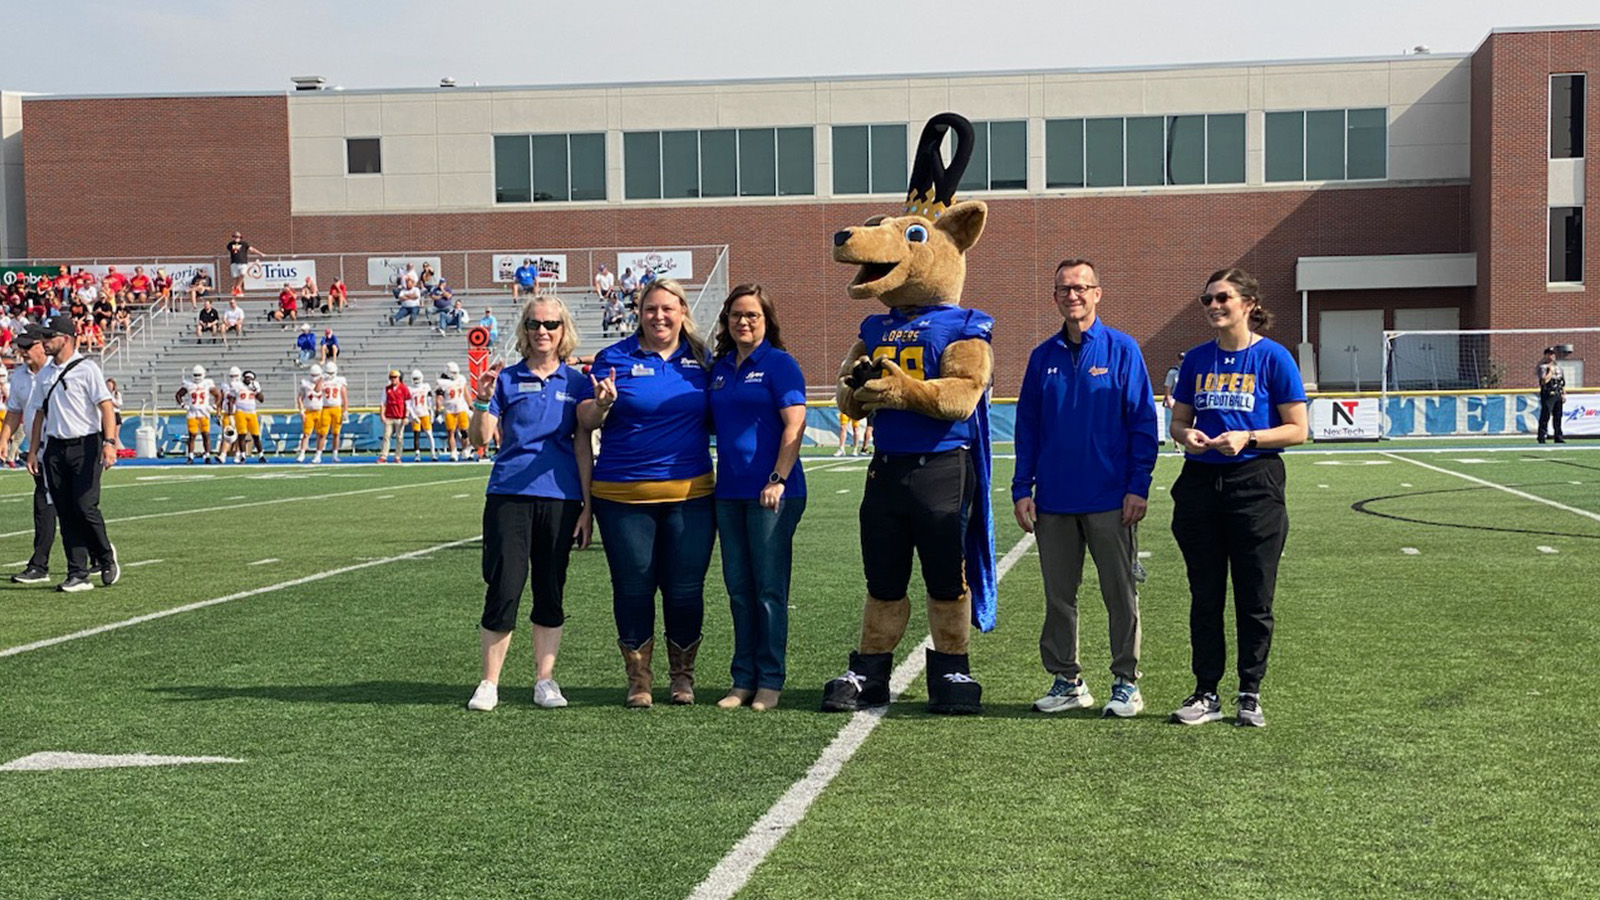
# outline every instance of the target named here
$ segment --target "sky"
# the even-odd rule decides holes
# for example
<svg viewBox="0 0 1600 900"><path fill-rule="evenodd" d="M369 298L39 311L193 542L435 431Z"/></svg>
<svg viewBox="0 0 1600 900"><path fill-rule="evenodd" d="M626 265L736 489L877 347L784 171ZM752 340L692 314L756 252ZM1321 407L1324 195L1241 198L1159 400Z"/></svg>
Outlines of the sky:
<svg viewBox="0 0 1600 900"><path fill-rule="evenodd" d="M1345 0L1339 3L1241 2L1133 2L894 0L675 0L665 3L583 0L563 4L533 0L291 0L222 4L184 0L32 1L13 4L4 17L8 32L33 38L10 42L0 90L60 94L122 94L289 90L294 75L323 75L330 86L363 89L435 86L446 75L461 85L544 85L1084 68L1399 55L1423 44L1436 53L1470 53L1494 27L1600 24L1600 3L1539 0L1512 3L1475 0Z"/></svg>

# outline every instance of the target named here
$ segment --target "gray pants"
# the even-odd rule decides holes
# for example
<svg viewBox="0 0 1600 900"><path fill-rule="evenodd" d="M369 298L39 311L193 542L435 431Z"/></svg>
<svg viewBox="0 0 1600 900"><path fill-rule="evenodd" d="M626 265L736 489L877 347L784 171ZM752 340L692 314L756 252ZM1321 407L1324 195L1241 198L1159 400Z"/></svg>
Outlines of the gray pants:
<svg viewBox="0 0 1600 900"><path fill-rule="evenodd" d="M1086 546L1096 565L1103 599L1108 613L1112 674L1122 679L1136 683L1140 674L1138 667L1141 639L1137 587L1132 573L1137 554L1136 529L1121 525L1121 508L1098 513L1066 515L1039 513L1035 531L1040 556L1046 602L1046 613L1040 640L1041 659L1047 672L1075 679L1082 673L1078 658L1078 619L1077 598Z"/></svg>

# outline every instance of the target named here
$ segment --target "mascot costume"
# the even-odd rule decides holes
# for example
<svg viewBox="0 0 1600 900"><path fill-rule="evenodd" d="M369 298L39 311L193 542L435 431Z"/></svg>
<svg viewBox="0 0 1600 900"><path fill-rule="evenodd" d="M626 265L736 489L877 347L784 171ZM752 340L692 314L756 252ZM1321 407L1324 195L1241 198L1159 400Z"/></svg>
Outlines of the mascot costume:
<svg viewBox="0 0 1600 900"><path fill-rule="evenodd" d="M823 711L854 711L889 703L893 654L907 627L911 606L907 595L914 556L919 559L927 593L927 615L932 645L926 656L929 712L949 714L981 712L981 686L971 677L968 660L969 622L988 632L994 625L996 581L990 490L988 394L993 368L990 315L961 306L966 251L976 243L985 225L986 207L981 201L954 202L954 192L972 152L973 128L964 117L946 112L928 121L919 140L904 216L877 216L834 234L833 260L860 267L848 290L852 299L880 301L889 311L869 316L861 323L859 339L841 366L836 401L842 413L856 420L871 415L877 438L859 514L867 593L859 646L850 656L848 671L825 685ZM939 148L952 130L956 138L953 158L947 167Z"/></svg>

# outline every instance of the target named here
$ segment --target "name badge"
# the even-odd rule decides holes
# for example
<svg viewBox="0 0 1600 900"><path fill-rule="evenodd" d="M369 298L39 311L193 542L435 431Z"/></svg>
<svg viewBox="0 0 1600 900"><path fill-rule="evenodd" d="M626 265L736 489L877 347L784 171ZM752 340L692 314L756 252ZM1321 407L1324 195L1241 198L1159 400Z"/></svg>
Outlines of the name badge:
<svg viewBox="0 0 1600 900"><path fill-rule="evenodd" d="M543 391L543 384L539 382L526 382L519 383L517 387L518 393L538 393Z"/></svg>
<svg viewBox="0 0 1600 900"><path fill-rule="evenodd" d="M637 363L630 369L630 374L635 377L648 376L652 376L656 374L654 369L641 363Z"/></svg>

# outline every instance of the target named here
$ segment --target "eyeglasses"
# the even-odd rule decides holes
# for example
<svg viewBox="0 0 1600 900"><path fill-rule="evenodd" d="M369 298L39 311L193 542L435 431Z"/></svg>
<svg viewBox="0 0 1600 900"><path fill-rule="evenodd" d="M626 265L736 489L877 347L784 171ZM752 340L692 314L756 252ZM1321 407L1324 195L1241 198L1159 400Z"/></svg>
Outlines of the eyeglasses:
<svg viewBox="0 0 1600 900"><path fill-rule="evenodd" d="M1207 294L1203 293L1198 297L1199 301L1202 306L1209 307L1213 302L1219 305L1225 304L1229 300L1240 295L1223 292L1219 292L1214 294Z"/></svg>
<svg viewBox="0 0 1600 900"><path fill-rule="evenodd" d="M1055 287L1053 291L1054 296L1059 298L1074 295L1085 295L1091 291L1100 288L1098 284L1087 285L1081 284L1075 284L1073 285L1060 285Z"/></svg>
<svg viewBox="0 0 1600 900"><path fill-rule="evenodd" d="M759 312L731 312L727 315L730 321L743 321L754 322L763 318L763 314Z"/></svg>
<svg viewBox="0 0 1600 900"><path fill-rule="evenodd" d="M537 320L531 319L525 321L524 326L527 331L535 331L541 328L547 331L554 332L561 328L564 323L560 320Z"/></svg>

